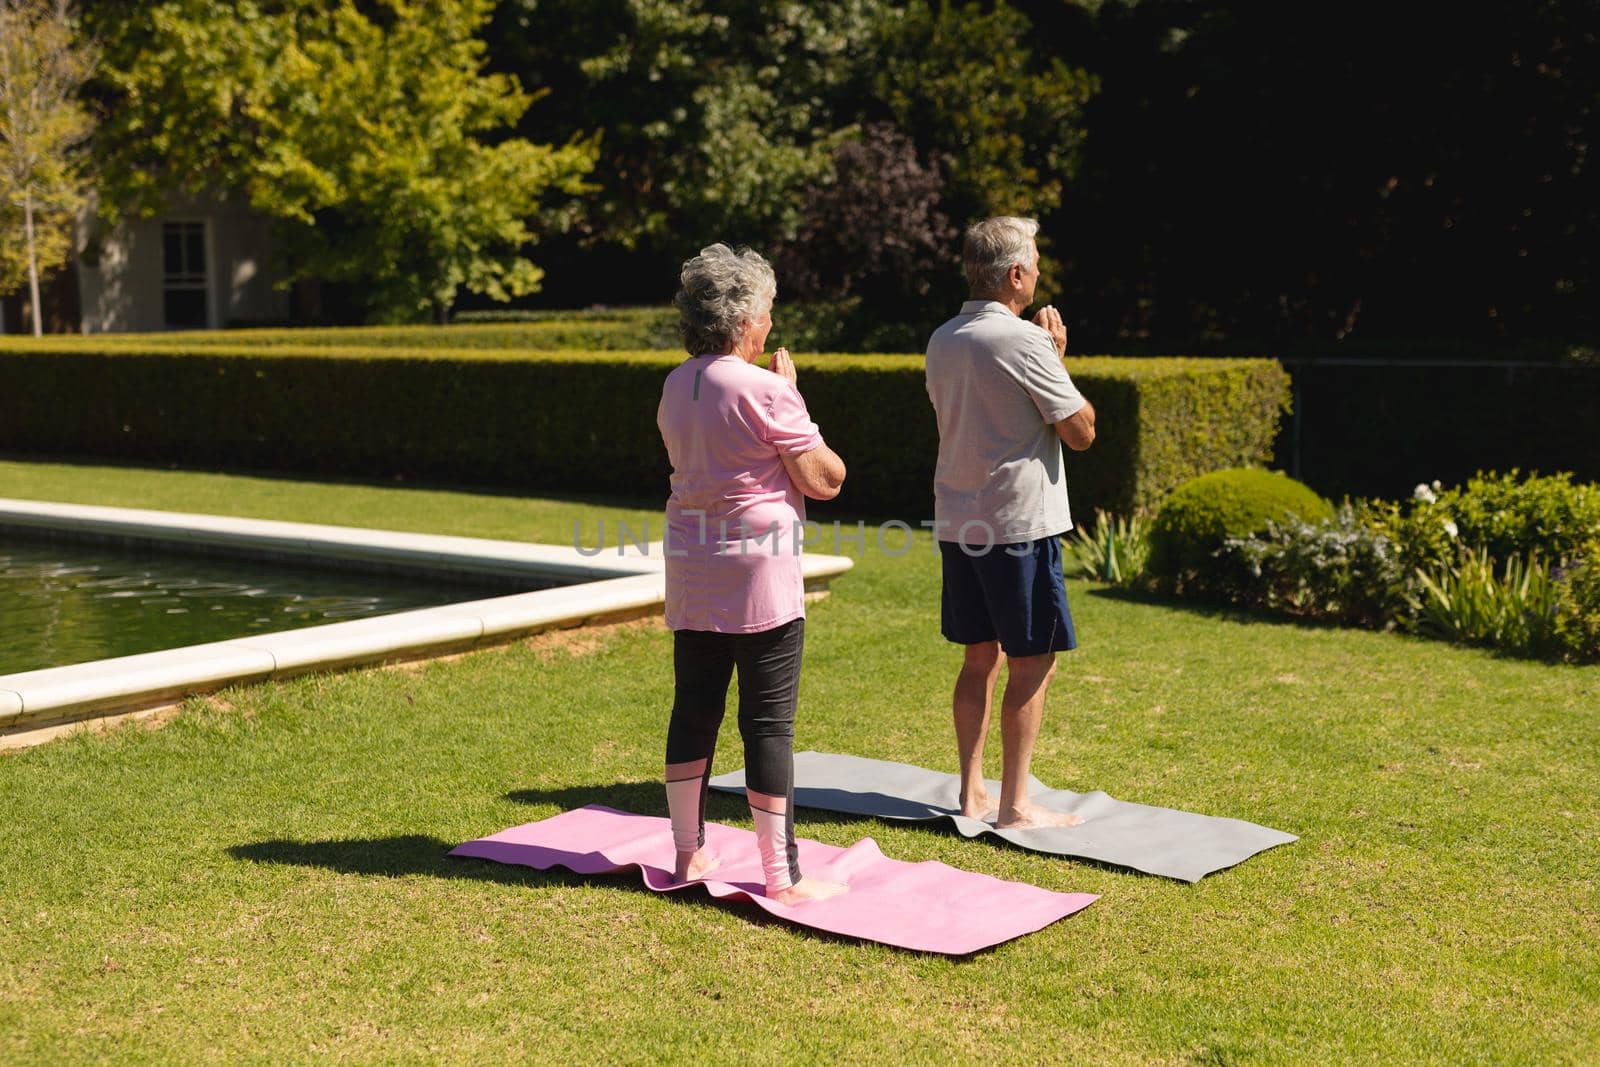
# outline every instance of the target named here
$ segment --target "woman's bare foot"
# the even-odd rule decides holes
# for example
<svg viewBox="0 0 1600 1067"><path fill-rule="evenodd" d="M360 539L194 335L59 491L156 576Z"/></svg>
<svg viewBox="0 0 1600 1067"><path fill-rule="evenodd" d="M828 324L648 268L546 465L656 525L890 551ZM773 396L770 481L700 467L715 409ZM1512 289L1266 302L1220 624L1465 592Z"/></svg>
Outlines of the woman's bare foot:
<svg viewBox="0 0 1600 1067"><path fill-rule="evenodd" d="M810 901L827 899L847 892L849 887L844 883L830 882L812 878L804 878L785 889L769 894L777 902L791 906Z"/></svg>
<svg viewBox="0 0 1600 1067"><path fill-rule="evenodd" d="M986 791L979 791L972 796L962 798L960 812L962 816L989 822L994 820L998 813L997 807L992 801Z"/></svg>
<svg viewBox="0 0 1600 1067"><path fill-rule="evenodd" d="M691 853L677 853L674 874L675 881L682 882L700 880L720 866L721 861L719 856L708 854L703 848Z"/></svg>
<svg viewBox="0 0 1600 1067"><path fill-rule="evenodd" d="M1083 823L1083 818L1077 815L1052 811L1031 804L1027 807L998 818L995 824L996 829L1018 829L1077 826Z"/></svg>

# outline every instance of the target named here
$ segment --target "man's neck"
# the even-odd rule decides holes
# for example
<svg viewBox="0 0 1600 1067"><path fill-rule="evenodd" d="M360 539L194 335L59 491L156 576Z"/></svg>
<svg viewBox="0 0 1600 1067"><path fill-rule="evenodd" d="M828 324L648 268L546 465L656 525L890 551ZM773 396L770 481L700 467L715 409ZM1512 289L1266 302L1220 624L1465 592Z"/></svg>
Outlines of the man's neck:
<svg viewBox="0 0 1600 1067"><path fill-rule="evenodd" d="M1017 298L1010 294L971 294L970 300L982 301L1000 304L1005 307L1014 315L1020 317L1022 312L1027 307L1027 301L1018 302Z"/></svg>

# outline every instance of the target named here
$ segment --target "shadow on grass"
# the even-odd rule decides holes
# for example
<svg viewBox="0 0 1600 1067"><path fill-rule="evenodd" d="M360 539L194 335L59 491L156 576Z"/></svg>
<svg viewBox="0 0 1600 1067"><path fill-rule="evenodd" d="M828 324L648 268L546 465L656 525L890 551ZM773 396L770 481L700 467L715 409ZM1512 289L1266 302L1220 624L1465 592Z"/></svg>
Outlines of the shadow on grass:
<svg viewBox="0 0 1600 1067"><path fill-rule="evenodd" d="M1121 874L1141 874L1128 868L1087 858L1040 852L1022 847L991 833L965 839L950 818L900 818L796 805L796 836L807 836L807 827L854 827L858 838L873 836L872 826L958 838L1001 852L1032 854ZM596 804L640 814L668 817L664 792L659 782L620 782L616 783L514 791L505 795L506 800L532 805L550 805L566 810ZM706 820L725 824L750 818L744 795L713 790L707 791ZM909 803L887 794L878 797L886 808ZM922 805L910 804L910 809L921 810Z"/></svg>
<svg viewBox="0 0 1600 1067"><path fill-rule="evenodd" d="M258 863L322 868L344 874L389 878L421 875L443 879L489 882L518 887L559 886L602 886L659 895L642 884L636 872L631 869L600 875L583 875L558 866L543 870L468 856L451 857L447 854L456 845L427 835L400 835L391 837L308 841L277 839L228 847L227 852L236 859ZM674 892L693 894L700 902L759 921L768 919L763 911L752 916L750 906L741 902L718 900L697 887Z"/></svg>
<svg viewBox="0 0 1600 1067"><path fill-rule="evenodd" d="M500 882L513 885L527 885L555 879L571 885L583 884L591 880L565 871L540 871L530 868L488 863L470 858L451 858L447 854L456 844L425 835L401 835L390 837L308 841L276 839L229 847L227 851L233 858L250 862L325 868L339 873L386 877L425 875L442 878Z"/></svg>
<svg viewBox="0 0 1600 1067"><path fill-rule="evenodd" d="M1331 620L1310 618L1263 610L1250 609L1216 601L1191 599L1117 586L1102 586L1089 589L1088 596L1140 605L1165 608L1221 622L1241 624L1260 624L1314 630L1353 630L1372 631Z"/></svg>
<svg viewBox="0 0 1600 1067"><path fill-rule="evenodd" d="M532 805L550 805L565 811L593 804L644 815L668 817L664 786L658 781L622 782L550 788L531 788L505 793L505 799L517 803ZM720 822L748 816L748 809L742 798L710 791L707 798L706 813L708 820Z"/></svg>
<svg viewBox="0 0 1600 1067"><path fill-rule="evenodd" d="M235 859L257 863L323 868L345 874L390 878L420 875L446 879L490 882L519 887L547 885L605 887L664 897L642 883L637 869L631 866L608 874L585 875L558 866L543 870L468 856L452 857L446 855L454 845L428 835L399 835L391 837L307 841L276 839L228 847L227 852ZM671 891L670 895L686 897L760 927L779 927L808 938L852 947L872 942L782 921L748 901L715 898L700 885ZM983 956L990 950L981 950L958 960ZM916 955L940 955L903 949Z"/></svg>
<svg viewBox="0 0 1600 1067"><path fill-rule="evenodd" d="M1423 632L1412 632L1400 627L1388 630L1328 619L1313 618L1204 600L1186 598L1123 587L1104 586L1088 589L1088 596L1128 603L1165 608L1204 618L1227 623L1289 627L1310 631L1337 631L1388 635L1421 646L1431 646L1478 652L1503 661L1535 663L1551 666L1585 666L1567 662L1558 650L1539 652L1500 647L1487 643L1455 641Z"/></svg>
<svg viewBox="0 0 1600 1067"><path fill-rule="evenodd" d="M533 805L551 805L566 811L593 804L636 813L666 818L668 814L663 785L658 782L620 782L616 783L541 789L533 788L505 793L505 799L518 803ZM742 794L731 794L712 789L707 792L705 812L708 821L725 823L749 821L749 808ZM880 821L875 816L821 809L796 807L797 834L802 832L804 826L841 826ZM888 825L913 826L918 824L891 821Z"/></svg>

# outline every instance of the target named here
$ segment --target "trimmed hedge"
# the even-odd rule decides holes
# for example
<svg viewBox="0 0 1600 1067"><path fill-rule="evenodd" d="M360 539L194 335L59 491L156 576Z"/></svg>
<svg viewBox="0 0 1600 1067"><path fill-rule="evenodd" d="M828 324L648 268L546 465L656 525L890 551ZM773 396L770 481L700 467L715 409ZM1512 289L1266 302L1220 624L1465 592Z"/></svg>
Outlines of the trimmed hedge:
<svg viewBox="0 0 1600 1067"><path fill-rule="evenodd" d="M70 339L76 348L116 346L178 345L185 348L328 347L340 349L384 348L466 350L491 349L614 351L677 349L680 343L675 310L663 313L569 312L541 321L431 326L396 326L240 329L109 335Z"/></svg>
<svg viewBox="0 0 1600 1067"><path fill-rule="evenodd" d="M768 343L772 347L783 346L800 353L841 352L861 353L917 350L925 345L929 327L915 318L880 322L881 307L858 297L828 302L799 302L780 298L774 309L774 327ZM577 312L504 309L460 312L451 319L456 323L535 323L576 316L625 320L639 327L641 339L634 347L678 348L677 311L669 304L654 306L588 310Z"/></svg>
<svg viewBox="0 0 1600 1067"><path fill-rule="evenodd" d="M1181 484L1165 500L1150 527L1148 572L1157 578L1172 579L1189 570L1205 570L1211 565L1213 554L1228 540L1265 532L1269 524L1294 519L1314 523L1332 518L1331 506L1306 486L1277 471L1245 468L1213 471Z"/></svg>
<svg viewBox="0 0 1600 1067"><path fill-rule="evenodd" d="M683 357L665 352L545 352L403 348L352 350L292 346L252 348L125 342L86 352L95 337L69 343L0 342L0 449L15 454L97 457L337 476L375 477L665 497L668 466L654 420L662 378ZM1069 487L1076 515L1101 507L1123 513L1153 506L1168 489L1207 470L1268 461L1279 416L1287 408L1288 376L1271 360L1071 358L1068 367L1099 413L1099 438L1090 452L1068 454ZM844 493L826 512L899 518L913 523L931 517L931 482L938 437L918 355L834 356L800 363L800 384L813 416L851 469Z"/></svg>

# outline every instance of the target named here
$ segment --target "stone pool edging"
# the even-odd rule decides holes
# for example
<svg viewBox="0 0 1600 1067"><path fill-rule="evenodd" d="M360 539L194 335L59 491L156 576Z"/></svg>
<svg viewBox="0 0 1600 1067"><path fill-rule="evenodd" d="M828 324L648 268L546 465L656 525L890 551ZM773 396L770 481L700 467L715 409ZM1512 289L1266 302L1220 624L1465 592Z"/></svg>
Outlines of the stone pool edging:
<svg viewBox="0 0 1600 1067"><path fill-rule="evenodd" d="M0 498L0 532L136 544L187 552L201 551L439 577L588 578L582 583L410 611L0 676L0 743L38 729L48 740L63 724L141 710L237 684L284 678L313 671L449 654L511 641L543 631L659 612L665 599L664 560L659 543L591 556L565 546L265 520ZM808 593L825 593L829 581L854 565L847 557L806 553L801 559Z"/></svg>

